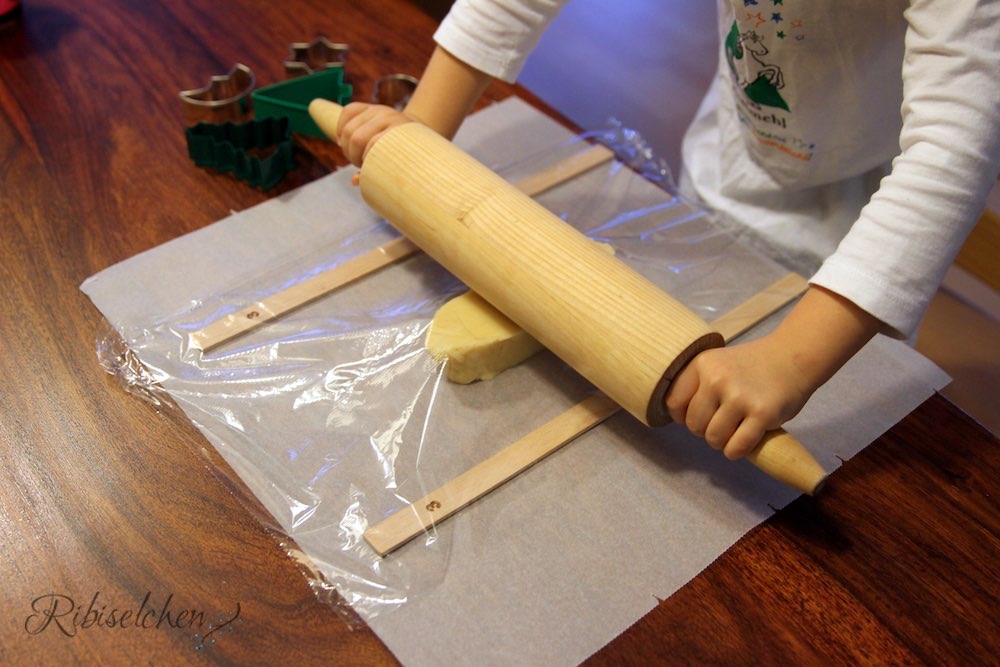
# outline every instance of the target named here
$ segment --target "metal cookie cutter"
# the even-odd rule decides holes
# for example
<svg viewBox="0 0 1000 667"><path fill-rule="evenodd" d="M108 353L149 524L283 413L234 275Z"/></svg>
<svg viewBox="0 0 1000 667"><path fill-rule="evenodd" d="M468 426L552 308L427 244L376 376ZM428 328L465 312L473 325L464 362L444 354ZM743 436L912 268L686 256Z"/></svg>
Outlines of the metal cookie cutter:
<svg viewBox="0 0 1000 667"><path fill-rule="evenodd" d="M250 94L255 85L255 76L247 66L238 63L226 74L211 77L209 84L201 88L181 91L179 95L182 102L182 111L185 123L190 126L202 122L220 123L228 121L238 121L243 119L249 109Z"/></svg>
<svg viewBox="0 0 1000 667"><path fill-rule="evenodd" d="M239 179L247 181L253 188L259 186L265 191L271 189L295 166L290 124L287 118L270 118L239 124L229 122L222 124L203 123L187 128L186 133L189 155L197 166L211 168L224 172L231 172ZM266 157L261 152L274 148Z"/></svg>
<svg viewBox="0 0 1000 667"><path fill-rule="evenodd" d="M310 42L291 43L289 57L284 62L287 77L295 77L320 71L329 68L345 66L350 47L346 44L330 42L326 37L321 35Z"/></svg>
<svg viewBox="0 0 1000 667"><path fill-rule="evenodd" d="M382 77L376 81L372 99L374 103L390 106L400 111L405 107L417 86L418 80L411 76L404 74L393 74Z"/></svg>

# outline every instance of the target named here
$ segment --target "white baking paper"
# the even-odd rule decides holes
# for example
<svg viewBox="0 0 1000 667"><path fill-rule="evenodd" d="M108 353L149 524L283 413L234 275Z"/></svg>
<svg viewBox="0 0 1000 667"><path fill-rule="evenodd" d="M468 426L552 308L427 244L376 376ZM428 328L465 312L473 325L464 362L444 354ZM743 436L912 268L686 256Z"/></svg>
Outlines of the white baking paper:
<svg viewBox="0 0 1000 667"><path fill-rule="evenodd" d="M458 474L515 439L542 415L556 414L586 393L588 385L558 361L544 355L490 383L451 387L420 347L428 316L456 282L420 257L364 280L329 299L320 300L242 339L199 369L223 379L192 378L186 349L161 355L163 320L179 313L170 331L183 332L197 326L208 303L254 292L247 286L283 280L294 257L300 278L330 246L353 256L393 236L362 204L346 169L106 269L81 287L168 392L288 534L405 665L572 665L587 658L699 573L743 535L797 495L744 462L731 463L675 425L653 431L621 413L420 538L381 560L356 539L365 526ZM906 345L879 336L818 393L786 430L799 437L830 471L867 445L948 381L942 372ZM566 130L523 103L512 98L468 119L457 142L490 166L509 165L525 154L572 138ZM735 282L712 265L682 267L683 260L663 260L664 269L684 276L683 301L709 319L770 282L775 268L762 260L763 273ZM359 350L382 350L386 330L396 336L386 368L365 367L367 398L332 408L330 394L347 365L335 360ZM559 210L602 207L588 187L551 193L546 204ZM334 348L327 341L352 327L373 300L386 304L370 334L342 336ZM640 258L651 235L612 237L618 254ZM227 382L254 387L224 409L205 387L227 388ZM396 427L369 434L362 424L380 409ZM259 357L278 349L294 349L298 366L283 355L271 369ZM295 404L283 404L273 387L297 384ZM735 257L726 270L741 272L745 256L724 245L717 251ZM322 395L315 415L301 397ZM373 449L384 468L371 470ZM381 600L372 590L392 590Z"/></svg>

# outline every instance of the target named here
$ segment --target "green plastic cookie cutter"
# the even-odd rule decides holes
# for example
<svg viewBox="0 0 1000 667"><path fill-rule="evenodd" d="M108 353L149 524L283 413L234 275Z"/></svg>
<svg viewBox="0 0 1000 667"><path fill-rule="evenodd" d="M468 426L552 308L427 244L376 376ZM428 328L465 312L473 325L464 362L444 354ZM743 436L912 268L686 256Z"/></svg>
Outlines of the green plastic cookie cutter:
<svg viewBox="0 0 1000 667"><path fill-rule="evenodd" d="M257 120L239 124L228 122L220 124L202 123L185 129L189 155L197 166L215 169L222 172L232 172L236 178L247 181L252 187L260 187L266 191L272 188L295 166L289 119L283 117ZM259 154L273 147L273 151L266 155Z"/></svg>
<svg viewBox="0 0 1000 667"><path fill-rule="evenodd" d="M322 98L333 101L343 106L349 102L353 91L352 85L344 83L344 71L342 67L334 67L257 89L252 94L255 116L258 120L273 117L289 117L292 132L323 138L327 138L308 114L308 105L313 99Z"/></svg>

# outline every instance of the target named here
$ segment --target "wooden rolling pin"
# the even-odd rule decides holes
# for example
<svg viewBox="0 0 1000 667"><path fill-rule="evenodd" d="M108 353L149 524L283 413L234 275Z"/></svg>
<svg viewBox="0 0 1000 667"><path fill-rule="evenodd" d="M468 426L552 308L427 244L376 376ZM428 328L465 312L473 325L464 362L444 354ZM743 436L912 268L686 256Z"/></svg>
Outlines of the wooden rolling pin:
<svg viewBox="0 0 1000 667"><path fill-rule="evenodd" d="M664 399L671 380L690 359L705 349L724 345L723 337L698 316L615 257L600 250L589 239L432 130L419 123L408 123L388 130L369 148L361 173L360 188L363 199L408 238L644 424L657 427L670 422ZM789 437L774 439L776 447L797 449L774 453L777 457L754 457L761 461L803 462L809 492L816 491L826 474L798 441ZM327 135L334 138L342 107L318 98L309 105L310 115ZM785 469L774 477L789 477Z"/></svg>

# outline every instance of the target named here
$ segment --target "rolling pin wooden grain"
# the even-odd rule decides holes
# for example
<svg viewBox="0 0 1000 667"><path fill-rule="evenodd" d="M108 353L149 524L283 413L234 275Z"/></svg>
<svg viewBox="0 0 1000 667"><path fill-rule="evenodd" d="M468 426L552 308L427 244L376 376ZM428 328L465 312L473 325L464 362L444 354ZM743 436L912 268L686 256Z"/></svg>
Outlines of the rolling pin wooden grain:
<svg viewBox="0 0 1000 667"><path fill-rule="evenodd" d="M671 379L698 352L723 345L723 338L691 311L618 259L600 250L591 240L429 128L419 123L408 123L390 129L368 148L360 179L360 192L366 203L424 251L639 420L654 427L669 422L664 398ZM328 135L334 136L342 108L332 102L314 99L309 108L311 116Z"/></svg>
<svg viewBox="0 0 1000 667"><path fill-rule="evenodd" d="M670 381L689 360L703 350L724 345L723 337L695 314L618 259L600 250L586 237L429 128L418 123L407 123L388 130L369 148L361 171L360 188L363 199L403 234L640 421L654 427L669 422L664 398ZM342 107L318 98L309 105L310 114L324 132L334 138ZM800 444L781 464L803 461L803 452L811 468L820 468ZM769 474L767 458L757 464Z"/></svg>

